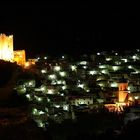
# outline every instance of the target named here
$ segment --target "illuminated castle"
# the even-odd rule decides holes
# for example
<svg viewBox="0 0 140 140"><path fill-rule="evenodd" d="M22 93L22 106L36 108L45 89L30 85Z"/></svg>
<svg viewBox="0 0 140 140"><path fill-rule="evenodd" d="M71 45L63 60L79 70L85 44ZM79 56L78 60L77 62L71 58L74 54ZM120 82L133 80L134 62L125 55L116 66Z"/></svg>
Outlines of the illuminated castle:
<svg viewBox="0 0 140 140"><path fill-rule="evenodd" d="M26 57L25 50L20 50L14 51L13 48L13 35L6 36L5 34L0 34L0 59L7 61L14 62L15 62L19 65L24 66L26 62Z"/></svg>
<svg viewBox="0 0 140 140"><path fill-rule="evenodd" d="M14 51L14 60L13 58L14 62L16 62L18 65L25 66L26 61L26 57L25 50L18 50Z"/></svg>
<svg viewBox="0 0 140 140"><path fill-rule="evenodd" d="M13 35L7 36L4 34L0 34L0 59L2 59L7 61L11 61L12 62L14 57L13 46Z"/></svg>

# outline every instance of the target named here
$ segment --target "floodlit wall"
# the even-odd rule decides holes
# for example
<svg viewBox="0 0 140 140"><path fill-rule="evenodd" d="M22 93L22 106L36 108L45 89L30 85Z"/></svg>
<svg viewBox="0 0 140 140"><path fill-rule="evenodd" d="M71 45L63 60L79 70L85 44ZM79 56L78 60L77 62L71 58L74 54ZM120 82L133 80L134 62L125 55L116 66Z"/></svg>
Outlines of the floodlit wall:
<svg viewBox="0 0 140 140"><path fill-rule="evenodd" d="M13 61L14 56L13 49L13 35L6 36L5 34L0 34L0 59L7 61Z"/></svg>
<svg viewBox="0 0 140 140"><path fill-rule="evenodd" d="M128 83L119 83L119 97L118 95L119 100L118 98L119 102L125 102L125 101L127 97L128 93L127 89L128 91L127 87L128 89Z"/></svg>
<svg viewBox="0 0 140 140"><path fill-rule="evenodd" d="M15 51L14 52L14 60L17 64L21 66L25 66L26 61L26 57L25 50L17 50Z"/></svg>

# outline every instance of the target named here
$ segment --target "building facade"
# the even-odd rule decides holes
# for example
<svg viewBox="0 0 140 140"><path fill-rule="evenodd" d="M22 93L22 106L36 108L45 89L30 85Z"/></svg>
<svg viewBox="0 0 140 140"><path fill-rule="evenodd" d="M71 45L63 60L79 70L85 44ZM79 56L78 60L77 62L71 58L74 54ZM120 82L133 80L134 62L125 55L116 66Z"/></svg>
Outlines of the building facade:
<svg viewBox="0 0 140 140"><path fill-rule="evenodd" d="M14 62L15 62L19 65L24 66L26 62L26 57L25 50L17 50L15 51L14 52L14 60L13 58Z"/></svg>
<svg viewBox="0 0 140 140"><path fill-rule="evenodd" d="M13 42L13 35L6 36L5 34L0 34L0 59L7 61L14 62L15 62L19 65L24 67L26 62L26 55L25 50L18 50L14 51Z"/></svg>
<svg viewBox="0 0 140 140"><path fill-rule="evenodd" d="M6 36L5 34L0 34L0 59L8 61L11 61L12 62L14 57L13 46L13 35Z"/></svg>

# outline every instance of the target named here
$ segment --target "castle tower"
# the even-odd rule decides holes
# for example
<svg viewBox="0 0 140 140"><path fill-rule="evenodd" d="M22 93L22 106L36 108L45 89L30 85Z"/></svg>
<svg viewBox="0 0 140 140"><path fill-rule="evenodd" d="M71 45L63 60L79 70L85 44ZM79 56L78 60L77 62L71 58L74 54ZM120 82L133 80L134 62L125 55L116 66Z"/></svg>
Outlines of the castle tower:
<svg viewBox="0 0 140 140"><path fill-rule="evenodd" d="M13 49L13 35L6 36L5 34L0 34L0 59L7 61L13 61L14 56Z"/></svg>

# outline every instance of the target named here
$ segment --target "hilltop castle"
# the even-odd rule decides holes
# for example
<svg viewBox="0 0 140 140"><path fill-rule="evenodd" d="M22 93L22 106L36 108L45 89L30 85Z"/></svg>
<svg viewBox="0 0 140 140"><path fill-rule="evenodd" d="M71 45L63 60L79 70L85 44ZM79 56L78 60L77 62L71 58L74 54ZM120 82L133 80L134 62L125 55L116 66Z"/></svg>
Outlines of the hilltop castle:
<svg viewBox="0 0 140 140"><path fill-rule="evenodd" d="M7 61L14 62L15 62L19 65L24 66L26 61L26 57L25 50L14 50L13 43L13 35L6 36L5 34L0 34L0 59Z"/></svg>

